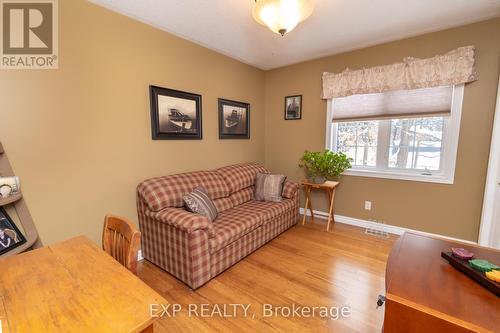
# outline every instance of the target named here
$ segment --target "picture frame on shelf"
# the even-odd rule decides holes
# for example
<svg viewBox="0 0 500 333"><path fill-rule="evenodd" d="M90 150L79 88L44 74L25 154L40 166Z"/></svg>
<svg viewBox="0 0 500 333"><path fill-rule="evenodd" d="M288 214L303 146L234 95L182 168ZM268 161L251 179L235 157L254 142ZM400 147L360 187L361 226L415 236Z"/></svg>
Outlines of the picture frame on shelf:
<svg viewBox="0 0 500 333"><path fill-rule="evenodd" d="M287 96L285 97L284 106L284 119L287 120L300 120L302 117L302 95L293 95L291 96Z"/></svg>
<svg viewBox="0 0 500 333"><path fill-rule="evenodd" d="M219 139L250 139L250 104L226 99L219 98L218 103L219 125Z"/></svg>
<svg viewBox="0 0 500 333"><path fill-rule="evenodd" d="M0 207L0 255L9 251L27 242L24 236L20 231L12 219L8 214L4 207Z"/></svg>
<svg viewBox="0 0 500 333"><path fill-rule="evenodd" d="M197 94L165 88L152 85L150 87L150 103L152 134L152 140L202 140L202 96Z"/></svg>

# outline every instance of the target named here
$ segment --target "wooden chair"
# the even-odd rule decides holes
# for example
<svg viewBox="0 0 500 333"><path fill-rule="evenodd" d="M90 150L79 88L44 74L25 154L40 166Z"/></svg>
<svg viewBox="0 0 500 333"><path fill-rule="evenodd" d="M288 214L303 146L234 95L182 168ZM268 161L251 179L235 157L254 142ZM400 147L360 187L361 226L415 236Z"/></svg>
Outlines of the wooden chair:
<svg viewBox="0 0 500 333"><path fill-rule="evenodd" d="M102 242L103 246L103 250L109 254L115 259L136 275L137 263L137 255L140 244L140 240L141 234L128 219L112 215L106 215L104 222L103 237Z"/></svg>

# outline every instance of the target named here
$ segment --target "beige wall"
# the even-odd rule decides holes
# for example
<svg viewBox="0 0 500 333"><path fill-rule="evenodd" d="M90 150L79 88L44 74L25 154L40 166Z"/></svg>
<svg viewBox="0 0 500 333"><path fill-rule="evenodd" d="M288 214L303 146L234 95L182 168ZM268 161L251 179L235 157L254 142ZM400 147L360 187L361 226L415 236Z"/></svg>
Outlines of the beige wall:
<svg viewBox="0 0 500 333"><path fill-rule="evenodd" d="M449 51L460 46L473 45L477 47L477 67L480 80L466 86L465 91L455 183L448 185L359 177L344 177L336 199L335 209L337 214L362 219L382 220L389 224L471 240L477 240L487 166L500 62L500 19L493 20L389 43L286 67L266 72L265 106L266 110L266 164L275 171L285 173L297 180L303 177L303 171L297 167L298 161L304 150L323 150L325 145L326 102L320 99L321 87L321 76L324 71L340 72L346 68L356 69L398 62L406 56L429 57ZM303 119L299 121L283 121L283 99L285 95L303 94ZM326 200L324 195L317 194L313 199L316 209L326 211ZM371 200L373 204L372 211L364 211L364 200Z"/></svg>
<svg viewBox="0 0 500 333"><path fill-rule="evenodd" d="M149 177L246 161L264 162L276 172L282 172L297 180L304 175L296 165L304 149L319 150L324 148L326 105L320 98L321 72L398 62L405 56L427 57L446 52L458 46L473 44L477 46L477 58L480 80L466 87L455 185L443 185L354 177L343 177L336 204L337 214L358 218L384 220L388 223L473 240L477 239L499 68L500 40L500 19L418 37L312 61L267 72L259 70L82 0L62 0L60 4L60 69L47 71L0 71L0 138L22 183L24 194L44 243L48 244L83 233L99 243L103 216L110 212L136 219L135 188L140 181ZM203 94L203 141L151 141L148 84ZM217 97L239 100L251 103L251 140L218 140L217 117ZM302 121L283 121L283 96L292 94L304 94L304 112ZM324 198L314 197L315 209L325 209ZM364 199L373 201L373 209L370 214L363 210Z"/></svg>
<svg viewBox="0 0 500 333"><path fill-rule="evenodd" d="M45 245L83 233L99 243L104 214L111 212L129 217L136 222L135 187L140 181L149 177L246 161L264 161L264 72L82 0L61 0L59 4L60 27L59 31L60 65L59 70L39 71L0 71L0 137L16 172L21 177L23 192ZM203 94L203 141L152 141L150 129L149 92L147 87L151 84ZM219 97L251 103L251 140L218 140L217 101Z"/></svg>

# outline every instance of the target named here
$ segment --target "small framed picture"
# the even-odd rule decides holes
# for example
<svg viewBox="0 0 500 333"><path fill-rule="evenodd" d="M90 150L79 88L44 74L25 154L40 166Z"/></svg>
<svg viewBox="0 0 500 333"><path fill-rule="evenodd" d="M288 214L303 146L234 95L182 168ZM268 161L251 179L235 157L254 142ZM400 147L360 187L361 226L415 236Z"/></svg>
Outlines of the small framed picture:
<svg viewBox="0 0 500 333"><path fill-rule="evenodd" d="M293 96L286 96L285 99L284 120L297 120L301 119L302 115L302 95L295 95Z"/></svg>
<svg viewBox="0 0 500 333"><path fill-rule="evenodd" d="M164 88L156 86L150 86L151 117L152 127L152 140L202 140L202 97L201 95Z"/></svg>
<svg viewBox="0 0 500 333"><path fill-rule="evenodd" d="M11 250L26 242L25 238L3 207L0 207L0 255Z"/></svg>
<svg viewBox="0 0 500 333"><path fill-rule="evenodd" d="M246 103L222 99L218 99L219 109L219 139L250 139L250 104Z"/></svg>

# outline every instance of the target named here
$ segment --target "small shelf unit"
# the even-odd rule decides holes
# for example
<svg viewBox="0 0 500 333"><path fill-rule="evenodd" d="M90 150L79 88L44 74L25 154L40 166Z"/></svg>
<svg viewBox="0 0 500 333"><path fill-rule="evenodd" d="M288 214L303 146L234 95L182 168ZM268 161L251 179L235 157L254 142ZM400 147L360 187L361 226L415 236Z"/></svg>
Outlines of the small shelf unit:
<svg viewBox="0 0 500 333"><path fill-rule="evenodd" d="M39 238L38 233L21 191L6 198L0 198L0 206L5 207L13 207L15 210L19 219L23 233L27 242L1 255L0 257L4 257L13 255L32 249L42 247L42 244ZM0 176L6 177L15 175L3 147L0 141Z"/></svg>

